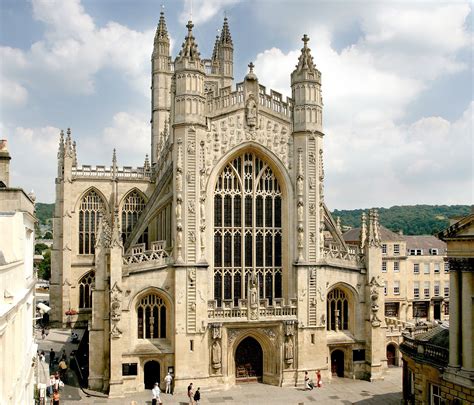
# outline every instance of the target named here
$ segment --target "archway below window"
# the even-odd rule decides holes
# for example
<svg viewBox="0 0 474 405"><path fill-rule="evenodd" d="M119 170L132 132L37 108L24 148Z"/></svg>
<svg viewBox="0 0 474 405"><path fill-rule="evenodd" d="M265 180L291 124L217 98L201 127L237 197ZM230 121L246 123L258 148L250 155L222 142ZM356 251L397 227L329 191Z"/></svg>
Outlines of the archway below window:
<svg viewBox="0 0 474 405"><path fill-rule="evenodd" d="M387 360L387 364L389 367L392 366L397 366L398 364L397 353L397 349L395 345L393 344L388 344L387 347L386 352Z"/></svg>
<svg viewBox="0 0 474 405"><path fill-rule="evenodd" d="M160 364L158 361L152 360L147 362L146 362L144 366L144 381L145 389L153 389L154 385L157 381L159 384L161 380L160 375Z"/></svg>
<svg viewBox="0 0 474 405"><path fill-rule="evenodd" d="M239 344L236 349L235 355L235 359L236 381L239 382L261 381L263 374L263 351L258 341L252 337L245 337Z"/></svg>
<svg viewBox="0 0 474 405"><path fill-rule="evenodd" d="M344 377L344 352L341 350L334 350L331 354L331 371L333 376L342 377Z"/></svg>

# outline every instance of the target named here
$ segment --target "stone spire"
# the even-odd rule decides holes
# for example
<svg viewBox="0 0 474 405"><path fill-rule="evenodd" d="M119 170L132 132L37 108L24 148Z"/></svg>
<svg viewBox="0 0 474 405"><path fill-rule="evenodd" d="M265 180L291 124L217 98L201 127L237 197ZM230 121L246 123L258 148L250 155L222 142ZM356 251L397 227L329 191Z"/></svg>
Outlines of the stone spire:
<svg viewBox="0 0 474 405"><path fill-rule="evenodd" d="M301 50L301 54L298 61L298 65L296 66L296 70L300 72L303 70L315 71L315 67L312 55L311 56L311 51L307 44L309 42L309 38L305 33L302 39L302 40L304 44L303 48Z"/></svg>
<svg viewBox="0 0 474 405"><path fill-rule="evenodd" d="M224 20L219 41L221 45L228 45L233 47L233 44L231 36L227 17L224 17Z"/></svg>
<svg viewBox="0 0 474 405"><path fill-rule="evenodd" d="M220 42L219 35L216 35L216 38L213 50L212 57L212 59L211 57L213 63L216 62L218 63L219 51L220 46Z"/></svg>
<svg viewBox="0 0 474 405"><path fill-rule="evenodd" d="M77 152L76 141L73 141L72 147L73 157L73 166L76 167L77 167Z"/></svg>
<svg viewBox="0 0 474 405"><path fill-rule="evenodd" d="M192 30L194 26L195 25L190 20L186 26L188 30L188 33L182 45L182 48L177 59L181 62L183 59L187 59L191 61L200 60L200 54L198 50L198 46L193 35Z"/></svg>
<svg viewBox="0 0 474 405"><path fill-rule="evenodd" d="M112 174L115 179L116 176L118 171L117 160L116 154L116 150L114 147L113 151L112 162Z"/></svg>
<svg viewBox="0 0 474 405"><path fill-rule="evenodd" d="M165 41L169 43L169 37L168 33L163 9L160 13L160 17L159 21L155 35L154 42L155 46L160 42L161 42Z"/></svg>

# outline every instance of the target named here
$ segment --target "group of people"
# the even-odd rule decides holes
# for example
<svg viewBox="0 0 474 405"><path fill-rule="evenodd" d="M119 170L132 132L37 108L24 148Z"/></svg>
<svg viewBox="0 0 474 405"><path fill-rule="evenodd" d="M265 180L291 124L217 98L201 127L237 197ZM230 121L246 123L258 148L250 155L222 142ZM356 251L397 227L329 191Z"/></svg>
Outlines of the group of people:
<svg viewBox="0 0 474 405"><path fill-rule="evenodd" d="M198 387L195 391L193 387L193 383L190 383L187 389L187 393L189 400L189 405L199 405L201 397L200 388ZM159 383L156 381L152 390L152 405L162 405L161 396L161 391L159 387ZM171 389L173 377L169 371L164 380L166 387L166 393L172 394L172 389Z"/></svg>
<svg viewBox="0 0 474 405"><path fill-rule="evenodd" d="M305 390L310 390L314 389L315 385L317 388L321 388L322 387L322 383L320 370L317 370L316 373L316 386L313 381L309 378L308 371L305 371L305 375L304 379L305 385Z"/></svg>

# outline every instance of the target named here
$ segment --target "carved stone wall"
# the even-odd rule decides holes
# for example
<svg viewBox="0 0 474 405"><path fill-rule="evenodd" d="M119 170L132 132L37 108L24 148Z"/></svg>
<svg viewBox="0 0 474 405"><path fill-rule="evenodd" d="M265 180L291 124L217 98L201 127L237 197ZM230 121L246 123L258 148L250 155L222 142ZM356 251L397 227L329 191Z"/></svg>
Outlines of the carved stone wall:
<svg viewBox="0 0 474 405"><path fill-rule="evenodd" d="M196 298L196 268L191 268L187 270L187 292L186 296L187 308L187 333L196 333L196 305L197 307Z"/></svg>

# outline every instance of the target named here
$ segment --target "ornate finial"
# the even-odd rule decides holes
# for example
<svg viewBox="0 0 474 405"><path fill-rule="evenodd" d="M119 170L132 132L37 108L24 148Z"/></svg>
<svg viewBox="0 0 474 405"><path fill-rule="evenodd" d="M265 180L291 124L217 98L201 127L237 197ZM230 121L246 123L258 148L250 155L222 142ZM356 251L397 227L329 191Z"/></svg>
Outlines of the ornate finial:
<svg viewBox="0 0 474 405"><path fill-rule="evenodd" d="M308 41L309 43L309 38L305 33L302 39L302 40L304 44L303 48L301 50L301 54L299 58L297 67L296 68L297 71L300 72L304 70L314 71L315 69L313 58L311 55L310 49L307 45Z"/></svg>
<svg viewBox="0 0 474 405"><path fill-rule="evenodd" d="M225 16L222 28L220 35L220 43L223 45L233 46L233 44L231 36L227 17Z"/></svg>
<svg viewBox="0 0 474 405"><path fill-rule="evenodd" d="M145 171L149 171L150 169L150 165L149 158L148 154L146 154L144 164L144 169Z"/></svg>
<svg viewBox="0 0 474 405"><path fill-rule="evenodd" d="M67 135L70 136L71 134L71 129L69 128L67 128Z"/></svg>
<svg viewBox="0 0 474 405"><path fill-rule="evenodd" d="M304 47L307 48L307 43L308 43L310 39L305 33L302 39L302 40L304 43Z"/></svg>
<svg viewBox="0 0 474 405"><path fill-rule="evenodd" d="M249 69L249 73L253 73L253 69L255 66L252 61L248 64Z"/></svg>
<svg viewBox="0 0 474 405"><path fill-rule="evenodd" d="M180 61L184 58L187 58L192 61L200 59L200 55L197 44L194 37L192 33L192 29L194 25L190 19L187 25L188 33L182 45L182 48L177 59Z"/></svg>
<svg viewBox="0 0 474 405"><path fill-rule="evenodd" d="M186 26L187 30L188 28L188 35L191 36L192 34L192 29L194 26L194 25L191 20L189 20L187 25Z"/></svg>
<svg viewBox="0 0 474 405"><path fill-rule="evenodd" d="M117 172L117 163L116 150L114 147L113 151L112 162L112 169L113 177L115 177Z"/></svg>

